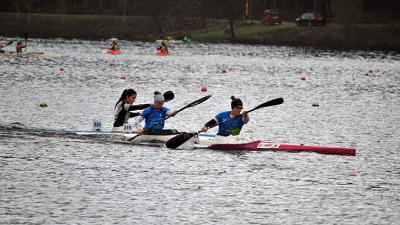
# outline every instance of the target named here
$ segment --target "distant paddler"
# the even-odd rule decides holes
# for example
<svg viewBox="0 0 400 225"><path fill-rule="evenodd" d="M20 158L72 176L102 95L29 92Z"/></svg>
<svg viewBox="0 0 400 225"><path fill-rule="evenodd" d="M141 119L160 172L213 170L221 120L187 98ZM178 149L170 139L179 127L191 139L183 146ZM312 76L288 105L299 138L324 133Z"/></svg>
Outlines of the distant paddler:
<svg viewBox="0 0 400 225"><path fill-rule="evenodd" d="M112 47L108 50L115 51L120 51L120 47L116 41L113 41L112 43Z"/></svg>
<svg viewBox="0 0 400 225"><path fill-rule="evenodd" d="M165 55L169 54L168 48L166 44L163 42L162 41L160 45L157 49L157 54Z"/></svg>
<svg viewBox="0 0 400 225"><path fill-rule="evenodd" d="M27 47L25 43L24 45L20 40L18 43L17 41L16 48L16 53L22 53L22 49Z"/></svg>

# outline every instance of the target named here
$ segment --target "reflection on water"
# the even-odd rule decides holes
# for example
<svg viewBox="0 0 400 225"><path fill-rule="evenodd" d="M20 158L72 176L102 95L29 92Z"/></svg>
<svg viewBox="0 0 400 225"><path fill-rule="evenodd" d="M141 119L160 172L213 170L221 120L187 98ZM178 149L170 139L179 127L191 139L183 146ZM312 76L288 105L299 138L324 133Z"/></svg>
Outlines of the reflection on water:
<svg viewBox="0 0 400 225"><path fill-rule="evenodd" d="M101 54L101 50L108 48L110 43L75 40L31 40L28 50L48 53L47 57L0 57L0 116L0 186L0 224L26 223L49 224L63 223L72 224L247 224L251 223L260 224L394 224L399 218L399 149L400 73L399 55L395 53L365 52L344 52L283 47L212 44L170 44L170 56L157 56L153 53L158 44L122 41L122 55ZM206 150L172 150L122 144L106 135L88 136L78 135L70 131L90 131L94 119L102 121L104 131L111 129L113 106L125 87L132 87L139 93L137 103L151 103L153 91L173 90L175 99L165 105L176 110L207 94L214 95L208 101L183 111L166 122L167 127L185 131L197 130L217 113L229 109L231 95L242 98L245 108L252 108L263 102L279 97L286 99L284 104L255 111L250 114L250 123L243 128L243 135L253 138L283 142L358 148L356 157L331 156L308 153L249 152L237 154ZM207 87L207 92L200 92L202 87ZM39 107L44 101L49 107Z"/></svg>

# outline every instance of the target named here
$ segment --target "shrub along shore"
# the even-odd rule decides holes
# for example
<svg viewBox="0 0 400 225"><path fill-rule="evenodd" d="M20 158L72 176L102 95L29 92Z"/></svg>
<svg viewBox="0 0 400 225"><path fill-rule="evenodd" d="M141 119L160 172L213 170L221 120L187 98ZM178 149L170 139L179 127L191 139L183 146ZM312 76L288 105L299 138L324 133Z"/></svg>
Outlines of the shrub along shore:
<svg viewBox="0 0 400 225"><path fill-rule="evenodd" d="M329 23L325 26L319 27L298 27L293 23L285 22L281 25L266 26L257 21L247 22L235 21L235 38L230 38L227 31L227 21L197 18L177 18L166 20L160 20L150 17L82 15L36 14L22 14L0 13L0 36L7 37L23 37L27 32L31 38L54 38L77 39L100 40L115 37L119 39L151 41L171 37L179 39L186 35L196 42L233 43L275 45L295 46L338 49L342 50L359 49L371 50L400 51L400 23L368 24L344 25L336 23Z"/></svg>

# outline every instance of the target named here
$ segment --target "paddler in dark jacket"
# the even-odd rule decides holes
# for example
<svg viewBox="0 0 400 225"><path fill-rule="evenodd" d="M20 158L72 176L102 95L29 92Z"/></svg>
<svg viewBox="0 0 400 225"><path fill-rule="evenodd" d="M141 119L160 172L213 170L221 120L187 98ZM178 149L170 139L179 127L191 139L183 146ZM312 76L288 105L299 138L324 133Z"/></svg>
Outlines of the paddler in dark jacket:
<svg viewBox="0 0 400 225"><path fill-rule="evenodd" d="M18 53L22 53L22 48L26 48L26 44L25 46L20 40L16 45L16 52Z"/></svg>
<svg viewBox="0 0 400 225"><path fill-rule="evenodd" d="M243 125L249 122L249 118L246 111L242 112L243 108L243 104L241 100L232 96L231 99L231 111L227 111L217 114L215 118L206 123L202 129L201 127L201 131L207 131L211 127L215 126L218 123L220 123L217 135L224 136L235 135L239 135Z"/></svg>
<svg viewBox="0 0 400 225"><path fill-rule="evenodd" d="M112 44L112 46L110 50L117 51L115 50L120 50L120 48L116 41L113 41Z"/></svg>
<svg viewBox="0 0 400 225"><path fill-rule="evenodd" d="M121 132L123 128L124 123L127 123L130 117L131 118L139 115L139 113L132 112L130 111L141 110L147 108L151 105L149 104L145 104L133 105L136 99L137 95L136 91L132 89L125 89L116 104L114 108L114 114L115 118L113 126L113 131L118 132L116 131ZM174 94L172 91L168 91L163 94L164 98L168 101L172 100L174 98Z"/></svg>
<svg viewBox="0 0 400 225"><path fill-rule="evenodd" d="M165 43L163 42L162 41L158 49L156 50L158 50L162 53L168 53L168 49Z"/></svg>

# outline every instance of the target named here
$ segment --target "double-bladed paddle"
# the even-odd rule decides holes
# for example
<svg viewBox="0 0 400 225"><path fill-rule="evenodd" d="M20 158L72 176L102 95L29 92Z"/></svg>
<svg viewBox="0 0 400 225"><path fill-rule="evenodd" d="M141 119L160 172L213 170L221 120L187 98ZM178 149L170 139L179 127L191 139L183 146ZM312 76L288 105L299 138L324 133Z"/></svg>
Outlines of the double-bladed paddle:
<svg viewBox="0 0 400 225"><path fill-rule="evenodd" d="M192 133L187 133L185 132L178 135L170 139L165 143L166 147L174 149L178 147L187 141L194 136L202 132L203 131L200 131ZM284 102L283 98L278 98L271 100L261 104L254 108L246 112L249 113L255 110L266 107L278 105L283 103ZM217 126L221 124L232 120L237 117L234 117L217 123L212 126L208 127L211 128Z"/></svg>
<svg viewBox="0 0 400 225"><path fill-rule="evenodd" d="M25 49L27 52L27 48L28 44L27 46L28 40L28 32L26 32L24 37L25 39Z"/></svg>
<svg viewBox="0 0 400 225"><path fill-rule="evenodd" d="M195 106L205 101L211 97L211 95L207 95L207 96L201 98L193 102L178 110L175 115L185 109L191 107ZM157 123L145 130L150 130L156 126L160 123L163 122L173 116L168 116L164 118ZM138 134L134 136L133 137L128 139L128 141L131 141L135 139L137 137L142 135L140 134Z"/></svg>

